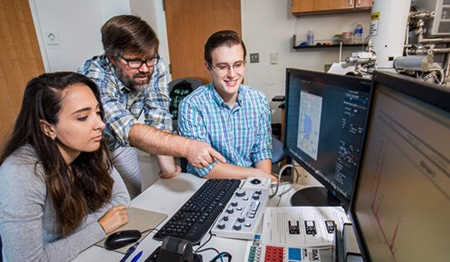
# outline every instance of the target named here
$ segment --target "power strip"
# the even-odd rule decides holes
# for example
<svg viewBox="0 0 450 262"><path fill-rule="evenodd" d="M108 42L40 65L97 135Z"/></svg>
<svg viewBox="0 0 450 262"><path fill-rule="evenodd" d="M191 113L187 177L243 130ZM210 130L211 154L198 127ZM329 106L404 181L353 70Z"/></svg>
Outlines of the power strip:
<svg viewBox="0 0 450 262"><path fill-rule="evenodd" d="M270 179L250 177L245 180L241 188L237 190L212 228L211 233L219 237L238 239L245 239L249 240L253 238L259 224L264 213L264 209L267 204L269 197L269 190L271 183Z"/></svg>

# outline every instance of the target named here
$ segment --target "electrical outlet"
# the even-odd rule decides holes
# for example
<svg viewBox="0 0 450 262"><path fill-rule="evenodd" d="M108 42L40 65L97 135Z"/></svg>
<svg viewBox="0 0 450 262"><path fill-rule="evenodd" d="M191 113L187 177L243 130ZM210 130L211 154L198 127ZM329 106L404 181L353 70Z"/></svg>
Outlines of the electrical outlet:
<svg viewBox="0 0 450 262"><path fill-rule="evenodd" d="M250 53L250 63L259 63L259 53Z"/></svg>

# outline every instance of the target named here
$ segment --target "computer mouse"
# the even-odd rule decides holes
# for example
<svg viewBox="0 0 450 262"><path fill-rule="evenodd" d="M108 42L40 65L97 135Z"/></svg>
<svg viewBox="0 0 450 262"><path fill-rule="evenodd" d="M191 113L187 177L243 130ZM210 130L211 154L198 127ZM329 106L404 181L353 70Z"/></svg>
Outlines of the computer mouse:
<svg viewBox="0 0 450 262"><path fill-rule="evenodd" d="M108 236L105 241L105 248L108 250L114 250L125 246L131 243L135 242L139 240L141 236L141 232L138 230L121 230L123 231L118 231Z"/></svg>

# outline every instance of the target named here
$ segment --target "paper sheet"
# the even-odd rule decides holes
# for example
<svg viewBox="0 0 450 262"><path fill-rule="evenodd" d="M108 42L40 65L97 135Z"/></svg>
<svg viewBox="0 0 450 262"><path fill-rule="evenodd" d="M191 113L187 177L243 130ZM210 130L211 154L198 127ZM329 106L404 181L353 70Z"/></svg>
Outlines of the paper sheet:
<svg viewBox="0 0 450 262"><path fill-rule="evenodd" d="M282 247L320 247L329 246L334 245L336 229L341 231L344 223L349 221L343 209L339 207L268 207L265 211L263 222L263 244Z"/></svg>

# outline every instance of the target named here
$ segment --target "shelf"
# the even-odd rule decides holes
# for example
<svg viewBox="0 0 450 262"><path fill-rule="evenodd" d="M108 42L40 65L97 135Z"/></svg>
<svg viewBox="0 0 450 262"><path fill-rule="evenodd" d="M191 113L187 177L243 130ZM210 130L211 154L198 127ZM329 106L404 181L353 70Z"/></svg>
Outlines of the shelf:
<svg viewBox="0 0 450 262"><path fill-rule="evenodd" d="M303 47L297 46L293 47L293 49L297 50L302 49L306 49L323 48L331 48L340 47L340 45L339 44L336 44L332 45L324 45L306 46L301 46ZM343 44L342 47L363 47L364 44Z"/></svg>

